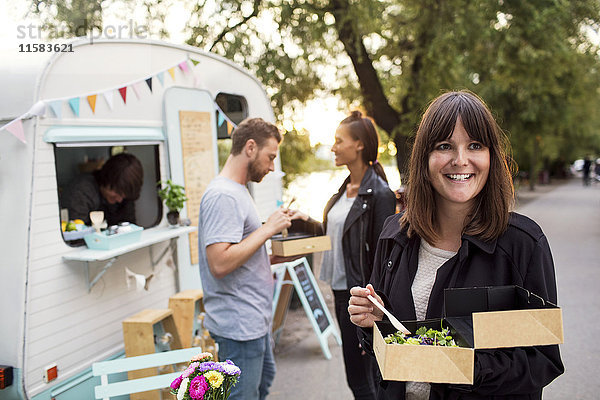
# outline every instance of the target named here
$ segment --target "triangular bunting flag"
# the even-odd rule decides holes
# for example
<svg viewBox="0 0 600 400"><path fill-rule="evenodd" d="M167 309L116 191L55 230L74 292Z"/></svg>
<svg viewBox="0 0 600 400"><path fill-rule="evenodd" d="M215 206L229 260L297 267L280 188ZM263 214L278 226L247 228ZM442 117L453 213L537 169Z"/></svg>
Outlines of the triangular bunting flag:
<svg viewBox="0 0 600 400"><path fill-rule="evenodd" d="M6 125L4 128L12 134L17 138L24 143L26 143L23 127L22 122L23 121L19 118Z"/></svg>
<svg viewBox="0 0 600 400"><path fill-rule="evenodd" d="M221 112L218 111L218 127L221 127L224 121L224 118Z"/></svg>
<svg viewBox="0 0 600 400"><path fill-rule="evenodd" d="M114 94L113 90L109 90L102 93L108 105L110 110L114 109L113 108Z"/></svg>
<svg viewBox="0 0 600 400"><path fill-rule="evenodd" d="M79 111L80 99L79 97L75 97L68 100L69 103L74 114L78 117L79 117Z"/></svg>
<svg viewBox="0 0 600 400"><path fill-rule="evenodd" d="M175 68L173 67L171 68L169 68L168 71L174 81L175 79Z"/></svg>
<svg viewBox="0 0 600 400"><path fill-rule="evenodd" d="M91 108L93 113L95 113L95 109L96 103L97 95L89 95L91 96L87 96L87 99L89 104Z"/></svg>
<svg viewBox="0 0 600 400"><path fill-rule="evenodd" d="M231 134L233 130L233 125L231 123L227 122L227 130L228 136L231 136Z"/></svg>
<svg viewBox="0 0 600 400"><path fill-rule="evenodd" d="M192 59L190 59L190 60L194 66L195 66L200 63L200 61Z"/></svg>
<svg viewBox="0 0 600 400"><path fill-rule="evenodd" d="M178 65L183 72L185 73L189 72L189 68L187 62L188 61L183 61Z"/></svg>
<svg viewBox="0 0 600 400"><path fill-rule="evenodd" d="M141 93L143 88L142 85L142 81L138 81L140 82L135 82L132 86L133 89L136 96L138 100L141 99Z"/></svg>
<svg viewBox="0 0 600 400"><path fill-rule="evenodd" d="M150 92L152 92L152 77L149 78L145 80L146 83L149 88Z"/></svg>
<svg viewBox="0 0 600 400"><path fill-rule="evenodd" d="M158 72L157 76L162 86L164 86L164 71L159 73Z"/></svg>
<svg viewBox="0 0 600 400"><path fill-rule="evenodd" d="M62 101L58 100L56 100L50 102L50 107L57 118L61 119L62 117L61 110L62 112Z"/></svg>
<svg viewBox="0 0 600 400"><path fill-rule="evenodd" d="M121 87L123 88L119 88L118 90L125 104L126 104L126 101L127 87Z"/></svg>

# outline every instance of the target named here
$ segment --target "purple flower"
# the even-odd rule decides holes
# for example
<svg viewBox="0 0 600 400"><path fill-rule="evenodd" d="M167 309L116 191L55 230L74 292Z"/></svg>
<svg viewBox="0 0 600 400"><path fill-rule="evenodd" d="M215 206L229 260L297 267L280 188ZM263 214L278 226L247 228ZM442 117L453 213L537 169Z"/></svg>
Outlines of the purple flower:
<svg viewBox="0 0 600 400"><path fill-rule="evenodd" d="M225 375L232 376L239 376L241 373L241 369L231 362L230 363L224 362L222 363L221 364L222 371Z"/></svg>
<svg viewBox="0 0 600 400"><path fill-rule="evenodd" d="M191 381L189 389L189 393L191 398L195 400L203 400L205 392L208 390L208 383L203 375L198 375Z"/></svg>
<svg viewBox="0 0 600 400"><path fill-rule="evenodd" d="M201 373L212 370L224 373L223 366L222 368L221 363L216 362L212 361L207 361L209 362L204 362L200 364L198 368L198 372Z"/></svg>
<svg viewBox="0 0 600 400"><path fill-rule="evenodd" d="M170 387L174 390L178 389L180 385L183 378L184 377L180 376L174 380L171 384Z"/></svg>

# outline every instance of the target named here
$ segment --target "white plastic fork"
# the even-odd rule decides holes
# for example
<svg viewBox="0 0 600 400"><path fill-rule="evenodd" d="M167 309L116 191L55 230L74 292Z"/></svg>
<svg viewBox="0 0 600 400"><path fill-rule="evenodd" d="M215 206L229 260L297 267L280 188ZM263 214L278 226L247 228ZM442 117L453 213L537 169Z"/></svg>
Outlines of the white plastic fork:
<svg viewBox="0 0 600 400"><path fill-rule="evenodd" d="M378 308L387 316L394 327L399 331L407 335L411 334L411 333L403 324L375 299L372 295L368 295L367 298Z"/></svg>

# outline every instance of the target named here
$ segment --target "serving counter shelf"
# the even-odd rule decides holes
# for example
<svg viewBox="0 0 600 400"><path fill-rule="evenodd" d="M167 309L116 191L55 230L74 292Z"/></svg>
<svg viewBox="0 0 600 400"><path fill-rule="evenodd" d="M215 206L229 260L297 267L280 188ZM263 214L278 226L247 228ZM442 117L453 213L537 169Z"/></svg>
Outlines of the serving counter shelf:
<svg viewBox="0 0 600 400"><path fill-rule="evenodd" d="M148 246L153 269L169 250L173 251L178 237L196 231L198 227L192 226L171 227L165 226L147 229L143 231L139 241L118 248L107 250L99 250L84 248L78 249L63 255L63 259L71 261L77 261L86 263L86 276L88 283L88 293L106 271L115 263L119 256ZM170 240L170 244L155 260L152 253L152 245L168 240ZM106 261L101 271L90 281L90 262L103 262Z"/></svg>

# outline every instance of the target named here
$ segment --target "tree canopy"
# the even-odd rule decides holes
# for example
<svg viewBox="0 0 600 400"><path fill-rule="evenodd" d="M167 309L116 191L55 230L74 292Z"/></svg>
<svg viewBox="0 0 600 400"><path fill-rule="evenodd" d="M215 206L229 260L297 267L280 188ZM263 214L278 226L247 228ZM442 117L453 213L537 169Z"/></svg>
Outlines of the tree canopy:
<svg viewBox="0 0 600 400"><path fill-rule="evenodd" d="M504 0L482 1L454 0L187 0L186 5L191 15L185 25L189 36L187 43L224 56L252 71L266 87L277 116L282 120L293 115L293 110L311 98L334 95L340 98L346 108L361 107L396 144L398 165L402 172L410 149L410 139L428 102L444 91L467 88L479 94L490 106L511 139L515 158L521 167L532 170L560 159L569 161L588 152L600 152L599 118L600 84L597 41L600 23L600 4L595 0L568 1L564 0ZM173 0L146 0L148 19L163 20ZM33 0L35 4L65 4L75 6L81 1ZM86 1L104 8L109 1ZM64 10L53 16L58 19L64 18ZM89 4L87 9L97 11Z"/></svg>

